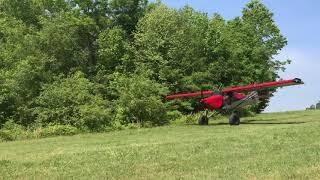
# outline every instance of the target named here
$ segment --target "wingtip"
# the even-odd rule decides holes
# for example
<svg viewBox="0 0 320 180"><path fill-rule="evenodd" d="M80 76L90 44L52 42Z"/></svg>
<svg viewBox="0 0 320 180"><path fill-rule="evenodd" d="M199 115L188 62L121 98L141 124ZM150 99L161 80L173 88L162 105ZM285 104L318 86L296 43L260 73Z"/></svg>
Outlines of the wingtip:
<svg viewBox="0 0 320 180"><path fill-rule="evenodd" d="M300 84L304 84L304 83L300 78L296 78L294 79L295 83Z"/></svg>

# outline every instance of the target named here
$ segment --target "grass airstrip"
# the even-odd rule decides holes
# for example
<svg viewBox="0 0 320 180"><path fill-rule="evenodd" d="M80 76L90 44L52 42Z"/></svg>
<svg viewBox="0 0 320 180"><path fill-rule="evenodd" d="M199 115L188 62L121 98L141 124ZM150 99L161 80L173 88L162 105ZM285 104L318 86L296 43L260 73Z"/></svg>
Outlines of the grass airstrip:
<svg viewBox="0 0 320 180"><path fill-rule="evenodd" d="M99 134L85 134L66 137L59 137L9 142L0 142L0 179L320 179L320 111L302 111L294 112L263 114L248 118L243 118L240 126L228 126L227 119L210 122L210 126L186 125L167 126L155 128L125 130Z"/></svg>

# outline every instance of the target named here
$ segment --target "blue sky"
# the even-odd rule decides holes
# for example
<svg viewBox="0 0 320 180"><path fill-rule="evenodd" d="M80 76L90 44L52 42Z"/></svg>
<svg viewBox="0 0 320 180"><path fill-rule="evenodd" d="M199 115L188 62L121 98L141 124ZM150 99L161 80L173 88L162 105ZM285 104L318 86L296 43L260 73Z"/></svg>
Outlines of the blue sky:
<svg viewBox="0 0 320 180"><path fill-rule="evenodd" d="M308 0L304 1L300 0L261 0L274 14L274 20L280 29L282 34L288 39L288 44L280 53L276 58L279 59L291 59L292 63L287 66L287 70L279 75L284 79L289 79L297 77L301 78L306 84L302 86L294 86L280 89L271 100L269 107L264 111L269 112L296 110L301 110L320 100L320 39L320 0ZM208 13L209 16L216 12L223 16L226 19L231 19L237 16L240 16L242 9L249 0L163 0L161 1L171 7L178 8L182 7L187 4L197 10Z"/></svg>

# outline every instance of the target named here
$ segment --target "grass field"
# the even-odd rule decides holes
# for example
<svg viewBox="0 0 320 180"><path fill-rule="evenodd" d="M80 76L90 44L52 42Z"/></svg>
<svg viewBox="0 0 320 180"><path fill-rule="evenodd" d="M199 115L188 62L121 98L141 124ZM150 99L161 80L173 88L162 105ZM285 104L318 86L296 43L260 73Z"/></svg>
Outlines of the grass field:
<svg viewBox="0 0 320 180"><path fill-rule="evenodd" d="M102 134L88 134L69 137L61 137L0 143L0 179L320 179L320 111L304 111L296 112L265 114L254 117L242 119L242 124L238 127L231 127L226 124L227 120L211 122L209 126L186 125L182 126L170 126L147 129L126 130Z"/></svg>

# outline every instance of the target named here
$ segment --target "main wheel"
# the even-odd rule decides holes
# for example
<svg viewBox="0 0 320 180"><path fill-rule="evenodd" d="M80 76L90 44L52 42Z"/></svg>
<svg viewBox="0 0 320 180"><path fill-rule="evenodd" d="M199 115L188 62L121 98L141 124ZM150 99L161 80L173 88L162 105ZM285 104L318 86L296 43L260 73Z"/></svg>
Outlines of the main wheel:
<svg viewBox="0 0 320 180"><path fill-rule="evenodd" d="M201 125L208 125L208 117L203 115L203 116L200 117L198 121L198 124Z"/></svg>
<svg viewBox="0 0 320 180"><path fill-rule="evenodd" d="M230 117L229 120L229 124L232 125L239 125L240 123L240 116L238 112L233 112Z"/></svg>

